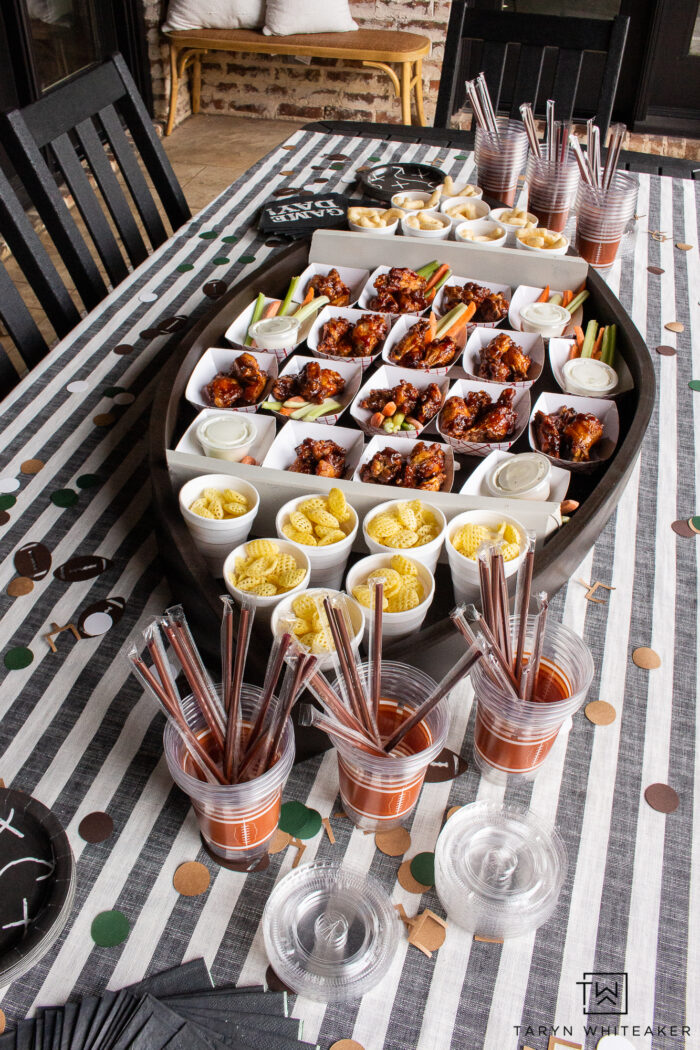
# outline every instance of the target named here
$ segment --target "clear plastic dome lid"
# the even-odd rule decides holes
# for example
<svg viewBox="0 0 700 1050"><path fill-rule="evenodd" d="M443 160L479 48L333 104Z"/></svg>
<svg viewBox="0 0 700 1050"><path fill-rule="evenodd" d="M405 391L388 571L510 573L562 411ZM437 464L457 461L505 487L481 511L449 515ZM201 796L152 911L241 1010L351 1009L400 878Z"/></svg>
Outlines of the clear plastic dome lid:
<svg viewBox="0 0 700 1050"><path fill-rule="evenodd" d="M268 899L263 916L264 941L270 963L277 976L295 992L325 1002L358 998L379 982L389 968L399 939L400 921L387 893L378 882L362 873L333 865L320 863L300 867L292 871L279 882Z"/></svg>
<svg viewBox="0 0 700 1050"><path fill-rule="evenodd" d="M436 849L436 888L450 918L478 933L496 936L514 936L536 928L548 919L555 907L567 870L566 853L559 835L531 811L521 807L477 802L464 807L449 819L439 837Z"/></svg>

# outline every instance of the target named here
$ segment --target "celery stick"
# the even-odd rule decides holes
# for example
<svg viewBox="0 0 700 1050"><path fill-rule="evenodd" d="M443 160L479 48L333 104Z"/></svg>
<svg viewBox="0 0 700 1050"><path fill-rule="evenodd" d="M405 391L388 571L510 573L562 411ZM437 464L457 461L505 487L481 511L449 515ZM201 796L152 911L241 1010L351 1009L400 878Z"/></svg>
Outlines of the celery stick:
<svg viewBox="0 0 700 1050"><path fill-rule="evenodd" d="M425 265L415 272L420 276L428 280L435 270L439 268L440 264L437 260L433 260L433 261Z"/></svg>
<svg viewBox="0 0 700 1050"><path fill-rule="evenodd" d="M306 419L308 415L312 410L312 406L307 403L299 407L291 413L290 419Z"/></svg>
<svg viewBox="0 0 700 1050"><path fill-rule="evenodd" d="M396 412L392 418L394 425L394 429L398 429L400 425L404 422L405 418L405 413Z"/></svg>
<svg viewBox="0 0 700 1050"><path fill-rule="evenodd" d="M441 333L449 328L467 309L467 304L460 303L447 313L440 321L437 326L436 334L436 338L441 338Z"/></svg>
<svg viewBox="0 0 700 1050"><path fill-rule="evenodd" d="M289 312L292 305L292 299L297 287L300 277L295 275L291 280L286 295L278 312L278 316L284 316Z"/></svg>
<svg viewBox="0 0 700 1050"><path fill-rule="evenodd" d="M320 405L311 407L304 418L308 421L312 421L326 414L337 411L342 407L339 402L332 399L327 399Z"/></svg>
<svg viewBox="0 0 700 1050"><path fill-rule="evenodd" d="M572 315L582 304L589 296L589 291L583 290L572 300L566 308Z"/></svg>
<svg viewBox="0 0 700 1050"><path fill-rule="evenodd" d="M273 400L269 400L271 401L266 401L261 404L260 408L274 411L279 411L282 406L282 402Z"/></svg>
<svg viewBox="0 0 700 1050"><path fill-rule="evenodd" d="M433 300L437 293L452 275L452 270L448 269L443 275L429 291L428 294L429 299Z"/></svg>
<svg viewBox="0 0 700 1050"><path fill-rule="evenodd" d="M320 296L315 298L305 305L298 308L291 316L300 322L301 325L308 317L312 316L330 302L328 296Z"/></svg>
<svg viewBox="0 0 700 1050"><path fill-rule="evenodd" d="M590 320L587 326L581 353L581 358L591 357L599 326L598 322L594 320Z"/></svg>
<svg viewBox="0 0 700 1050"><path fill-rule="evenodd" d="M549 298L549 303L553 305L562 305L563 297L560 293L556 293Z"/></svg>
<svg viewBox="0 0 700 1050"><path fill-rule="evenodd" d="M265 297L264 293L259 293L257 298L252 316L249 324L244 342L244 345L249 346L252 344L252 337L250 334L250 329L261 317L264 309Z"/></svg>
<svg viewBox="0 0 700 1050"><path fill-rule="evenodd" d="M603 341L603 345L600 359L611 367L614 367L616 343L616 324L608 325Z"/></svg>

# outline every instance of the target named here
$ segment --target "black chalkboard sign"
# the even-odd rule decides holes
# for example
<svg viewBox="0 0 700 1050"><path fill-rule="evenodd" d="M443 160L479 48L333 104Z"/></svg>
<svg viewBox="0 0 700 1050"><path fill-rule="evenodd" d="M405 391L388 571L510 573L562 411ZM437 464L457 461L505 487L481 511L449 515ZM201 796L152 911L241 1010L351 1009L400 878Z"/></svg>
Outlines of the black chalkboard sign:
<svg viewBox="0 0 700 1050"><path fill-rule="evenodd" d="M10 983L39 961L59 935L69 916L75 890L75 864L67 836L56 816L34 798L20 791L0 788L0 987Z"/></svg>
<svg viewBox="0 0 700 1050"><path fill-rule="evenodd" d="M388 203L393 195L408 190L425 191L429 192L444 182L446 175L439 169L428 164L391 162L379 165L358 173L357 179L365 193L378 200Z"/></svg>
<svg viewBox="0 0 700 1050"><path fill-rule="evenodd" d="M259 224L261 232L290 236L306 236L315 229L328 228L344 228L346 224L346 214L348 206L352 203L347 196L333 192L316 195L299 192L291 196L283 196L267 202L262 209Z"/></svg>

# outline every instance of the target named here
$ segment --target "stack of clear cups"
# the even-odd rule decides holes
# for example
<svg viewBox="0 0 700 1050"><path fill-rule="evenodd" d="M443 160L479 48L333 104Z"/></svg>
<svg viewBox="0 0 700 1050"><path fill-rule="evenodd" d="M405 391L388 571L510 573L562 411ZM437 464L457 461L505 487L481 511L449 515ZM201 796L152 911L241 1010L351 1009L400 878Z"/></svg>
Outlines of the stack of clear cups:
<svg viewBox="0 0 700 1050"><path fill-rule="evenodd" d="M340 791L344 811L357 827L367 830L388 830L405 822L416 805L428 767L443 748L448 730L447 701L439 704L416 726L403 739L392 754L383 757L372 755L337 738L334 742L338 757ZM382 661L381 696L378 717L379 730L383 739L390 737L432 693L436 684L434 680L414 667L390 661ZM367 663L360 665L362 676L367 675Z"/></svg>
<svg viewBox="0 0 700 1050"><path fill-rule="evenodd" d="M539 226L561 233L566 225L570 209L574 202L580 178L579 168L572 153L568 150L564 162L531 155L528 158L525 177L529 187L529 209L538 217Z"/></svg>
<svg viewBox="0 0 700 1050"><path fill-rule="evenodd" d="M475 145L475 157L478 184L486 195L499 201L506 206L514 206L517 189L518 177L525 163L528 147L528 142L524 124L520 121L498 116L497 121L499 139L492 137L480 127L476 128Z"/></svg>
<svg viewBox="0 0 700 1050"><path fill-rule="evenodd" d="M579 185L576 201L577 217L575 247L578 252L592 267L606 269L615 262L622 237L636 210L638 186L637 180L627 173L617 171L613 177L607 190L591 187L582 180Z"/></svg>
<svg viewBox="0 0 700 1050"><path fill-rule="evenodd" d="M589 649L580 637L563 625L548 621L544 637L541 664L533 701L515 700L495 683L483 660L474 665L471 675L477 706L474 734L474 756L476 765L486 779L504 784L509 776L525 780L533 779L551 749L564 722L578 710L584 702L593 677L594 665ZM536 616L528 616L524 650L526 655L533 651ZM517 634L519 617L511 617L511 626Z"/></svg>
<svg viewBox="0 0 700 1050"><path fill-rule="evenodd" d="M295 752L293 727L289 719L284 729L277 761L264 773L251 780L232 785L207 783L199 778L187 751L172 724L168 721L164 733L164 750L167 764L174 781L189 797L197 818L203 843L209 855L224 865L252 866L266 854L269 843L277 828L280 814L282 790L292 768ZM243 683L241 695L244 734L253 726L262 694L259 688ZM194 698L190 696L183 701L183 710L187 722L207 749L211 751L208 731Z"/></svg>

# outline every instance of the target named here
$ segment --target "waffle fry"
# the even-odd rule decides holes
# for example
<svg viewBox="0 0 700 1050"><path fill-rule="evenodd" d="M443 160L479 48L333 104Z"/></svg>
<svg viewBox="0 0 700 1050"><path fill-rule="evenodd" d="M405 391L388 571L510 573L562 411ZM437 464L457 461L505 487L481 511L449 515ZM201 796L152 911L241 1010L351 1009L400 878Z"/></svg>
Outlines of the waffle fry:
<svg viewBox="0 0 700 1050"><path fill-rule="evenodd" d="M378 543L390 548L405 549L424 545L437 537L440 531L440 526L431 508L419 500L397 502L390 508L371 519L366 526L367 534Z"/></svg>
<svg viewBox="0 0 700 1050"><path fill-rule="evenodd" d="M312 497L303 501L297 508L290 513L286 522L282 525L281 530L286 538L293 542L309 546L328 546L341 541L352 531L353 514L341 489L332 488L327 497Z"/></svg>
<svg viewBox="0 0 700 1050"><path fill-rule="evenodd" d="M463 556L472 560L476 559L479 549L483 543L500 543L504 561L509 561L520 556L520 537L516 529L508 523L502 521L495 529L487 526L474 523L470 523L459 528L451 539L452 546Z"/></svg>
<svg viewBox="0 0 700 1050"><path fill-rule="evenodd" d="M226 520L242 516L248 512L249 508L248 500L243 494L230 489L219 490L208 488L203 490L199 497L192 502L188 509L193 513L204 518L220 520Z"/></svg>
<svg viewBox="0 0 700 1050"><path fill-rule="evenodd" d="M372 609L374 605L374 581L380 579L384 582L382 607L384 612L391 613L403 612L417 607L426 597L423 586L418 577L418 565L403 555L396 555L391 558L391 567L375 569L368 573L367 578L353 587L352 595L364 608Z"/></svg>
<svg viewBox="0 0 700 1050"><path fill-rule="evenodd" d="M246 545L244 555L235 559L235 572L229 573L229 579L232 585L242 591L264 597L285 593L303 582L306 570L302 569L291 554L281 552L279 547L273 540L253 540Z"/></svg>

